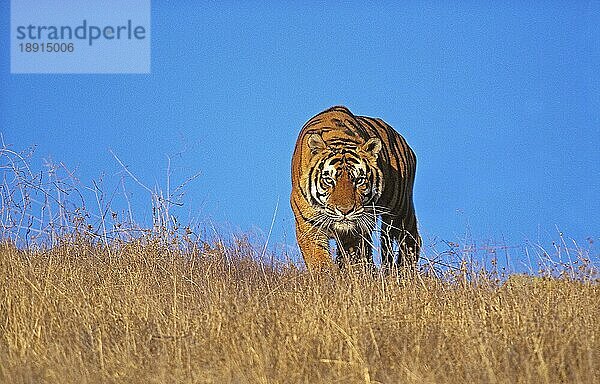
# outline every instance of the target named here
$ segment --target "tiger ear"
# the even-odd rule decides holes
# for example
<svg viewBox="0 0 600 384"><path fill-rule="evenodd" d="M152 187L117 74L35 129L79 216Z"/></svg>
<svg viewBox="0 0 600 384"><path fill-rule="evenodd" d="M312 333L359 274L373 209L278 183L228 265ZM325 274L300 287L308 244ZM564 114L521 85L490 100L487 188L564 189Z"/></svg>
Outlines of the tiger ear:
<svg viewBox="0 0 600 384"><path fill-rule="evenodd" d="M320 152L326 148L326 144L320 135L316 134L311 134L308 139L308 146L311 150L311 154L314 155Z"/></svg>
<svg viewBox="0 0 600 384"><path fill-rule="evenodd" d="M366 152L376 157L381 150L382 148L382 144L380 139L378 138L370 138L366 143L362 145L361 149Z"/></svg>

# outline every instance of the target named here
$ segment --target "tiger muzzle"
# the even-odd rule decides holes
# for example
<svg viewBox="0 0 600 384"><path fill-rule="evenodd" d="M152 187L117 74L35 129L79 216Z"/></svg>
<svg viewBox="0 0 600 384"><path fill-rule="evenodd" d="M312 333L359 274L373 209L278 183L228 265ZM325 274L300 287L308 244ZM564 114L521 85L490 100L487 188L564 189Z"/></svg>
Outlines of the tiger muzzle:
<svg viewBox="0 0 600 384"><path fill-rule="evenodd" d="M335 212L339 214L345 218L345 217L353 212L356 208L356 192L354 186L347 173L348 172L343 172L339 178L332 192L328 202Z"/></svg>

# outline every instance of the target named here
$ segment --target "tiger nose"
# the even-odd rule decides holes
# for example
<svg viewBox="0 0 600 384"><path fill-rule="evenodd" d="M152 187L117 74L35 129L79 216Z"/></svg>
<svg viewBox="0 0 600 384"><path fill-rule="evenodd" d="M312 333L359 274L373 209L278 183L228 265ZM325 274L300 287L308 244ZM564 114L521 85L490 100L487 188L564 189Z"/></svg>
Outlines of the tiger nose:
<svg viewBox="0 0 600 384"><path fill-rule="evenodd" d="M348 204L350 205L338 205L336 208L341 214L346 215L350 213L354 208L354 205L352 204Z"/></svg>

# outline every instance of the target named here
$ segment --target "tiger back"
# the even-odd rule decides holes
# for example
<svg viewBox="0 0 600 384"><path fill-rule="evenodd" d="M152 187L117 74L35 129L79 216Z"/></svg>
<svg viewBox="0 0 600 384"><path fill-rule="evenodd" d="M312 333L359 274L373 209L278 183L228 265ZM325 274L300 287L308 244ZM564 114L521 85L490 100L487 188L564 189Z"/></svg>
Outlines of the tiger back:
<svg viewBox="0 0 600 384"><path fill-rule="evenodd" d="M295 216L297 240L307 267L311 270L333 267L333 261L329 249L329 239L335 239L337 246L336 261L339 266L362 263L372 264L372 234L376 227L377 217L381 218L381 239L382 266L388 269L392 267L395 258L394 249L398 249L397 266L414 266L417 261L421 244L413 202L413 189L416 167L416 156L403 137L381 119L353 115L346 107L336 106L315 115L303 127L298 137L292 159L292 181L291 204Z"/></svg>

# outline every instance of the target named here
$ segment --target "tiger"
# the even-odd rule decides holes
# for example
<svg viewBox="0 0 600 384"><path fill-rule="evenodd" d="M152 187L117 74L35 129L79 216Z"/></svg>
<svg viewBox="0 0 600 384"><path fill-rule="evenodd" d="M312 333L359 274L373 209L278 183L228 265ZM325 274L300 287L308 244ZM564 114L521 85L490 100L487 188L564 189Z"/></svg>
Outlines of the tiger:
<svg viewBox="0 0 600 384"><path fill-rule="evenodd" d="M382 268L389 271L395 266L399 268L415 267L419 257L421 243L413 201L413 190L416 168L416 156L403 137L381 119L364 116L355 116L346 106L334 106L314 116L305 123L298 136L292 158L291 171L292 190L290 200L295 219L296 239L308 270L313 271L358 264L374 266L372 252L373 246L372 237L377 225L377 217L381 219L380 236ZM329 249L329 240L334 240L337 246L335 264ZM394 266L394 245L399 252Z"/></svg>

